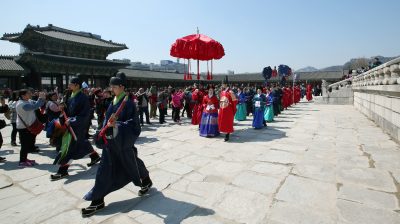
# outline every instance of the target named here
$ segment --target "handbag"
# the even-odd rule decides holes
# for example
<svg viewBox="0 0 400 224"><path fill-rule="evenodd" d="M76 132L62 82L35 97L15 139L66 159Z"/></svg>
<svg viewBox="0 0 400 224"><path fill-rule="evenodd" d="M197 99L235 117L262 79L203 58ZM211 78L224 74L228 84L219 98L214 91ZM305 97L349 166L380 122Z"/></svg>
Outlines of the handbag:
<svg viewBox="0 0 400 224"><path fill-rule="evenodd" d="M40 133L44 128L44 124L42 123L36 118L34 122L28 127L28 126L23 120L19 114L18 115L18 116L21 120L25 127L29 130L31 134L36 135L40 134Z"/></svg>

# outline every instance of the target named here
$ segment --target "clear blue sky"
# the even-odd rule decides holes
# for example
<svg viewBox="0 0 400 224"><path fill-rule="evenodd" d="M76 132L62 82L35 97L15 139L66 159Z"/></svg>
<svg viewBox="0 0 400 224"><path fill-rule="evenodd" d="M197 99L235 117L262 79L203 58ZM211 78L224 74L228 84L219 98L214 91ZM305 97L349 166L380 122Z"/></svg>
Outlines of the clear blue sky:
<svg viewBox="0 0 400 224"><path fill-rule="evenodd" d="M177 38L195 33L198 26L200 32L213 38L222 43L225 49L226 56L214 63L215 72L225 72L229 69L236 73L251 72L261 72L262 68L269 65L287 64L295 69L310 66L321 68L333 65L341 65L353 57L369 57L377 55L388 56L400 56L400 30L398 25L400 21L400 0L283 0L279 1L265 0L251 0L241 1L233 0L171 1L137 0L115 0L111 1L95 0L72 0L66 1L43 0L39 1L25 0L1 2L0 27L0 34L17 32L21 32L27 24L45 26L50 23L57 26L78 31L86 31L101 35L104 39L126 44L130 49L112 54L109 58L126 58L136 61L159 63L163 59L176 60L169 55L170 46ZM19 53L19 45L0 40L0 55L15 55ZM204 72L205 63L201 68Z"/></svg>

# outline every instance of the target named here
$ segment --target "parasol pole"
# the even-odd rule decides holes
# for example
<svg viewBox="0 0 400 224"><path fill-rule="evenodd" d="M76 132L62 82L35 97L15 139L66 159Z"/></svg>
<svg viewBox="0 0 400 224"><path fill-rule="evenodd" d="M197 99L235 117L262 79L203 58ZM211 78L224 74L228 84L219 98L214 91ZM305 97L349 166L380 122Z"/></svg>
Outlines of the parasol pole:
<svg viewBox="0 0 400 224"><path fill-rule="evenodd" d="M213 59L211 59L211 69L210 80L213 80Z"/></svg>
<svg viewBox="0 0 400 224"><path fill-rule="evenodd" d="M184 67L184 71L183 69L184 73L184 80L187 80L186 72L185 59L183 59L184 61L183 63Z"/></svg>
<svg viewBox="0 0 400 224"><path fill-rule="evenodd" d="M187 81L189 79L188 74L188 69L186 65L186 59L184 59L184 76Z"/></svg>
<svg viewBox="0 0 400 224"><path fill-rule="evenodd" d="M199 59L197 59L197 74L198 86L200 86L200 78L199 63ZM199 33L199 29L197 26L197 35L199 39L200 37Z"/></svg>
<svg viewBox="0 0 400 224"><path fill-rule="evenodd" d="M191 71L190 64L190 59L188 59L188 80L191 80L191 76L190 69Z"/></svg>
<svg viewBox="0 0 400 224"><path fill-rule="evenodd" d="M207 80L210 80L209 65L208 60L207 63Z"/></svg>
<svg viewBox="0 0 400 224"><path fill-rule="evenodd" d="M199 60L197 60L197 75L198 83L200 83L200 78L199 65Z"/></svg>

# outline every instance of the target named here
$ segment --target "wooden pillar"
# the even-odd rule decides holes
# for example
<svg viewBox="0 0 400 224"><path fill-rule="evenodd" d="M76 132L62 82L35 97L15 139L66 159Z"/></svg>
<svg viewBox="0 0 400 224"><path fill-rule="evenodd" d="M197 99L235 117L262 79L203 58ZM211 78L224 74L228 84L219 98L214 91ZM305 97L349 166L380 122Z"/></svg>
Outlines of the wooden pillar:
<svg viewBox="0 0 400 224"><path fill-rule="evenodd" d="M68 72L65 76L66 84L65 85L65 89L69 88L68 87L69 81L69 75Z"/></svg>
<svg viewBox="0 0 400 224"><path fill-rule="evenodd" d="M63 91L64 87L63 89L63 75L60 74L54 78L56 78L56 81L55 85L56 85L59 91L59 92ZM52 89L54 89L53 84L53 76L52 79Z"/></svg>
<svg viewBox="0 0 400 224"><path fill-rule="evenodd" d="M31 87L35 89L40 89L42 88L41 81L41 74L39 72L32 70L31 69L31 73L27 75L26 79L25 77L25 82L27 87Z"/></svg>
<svg viewBox="0 0 400 224"><path fill-rule="evenodd" d="M51 84L50 82L51 89L54 89L54 79L53 81L54 76L52 73L50 76L50 80Z"/></svg>

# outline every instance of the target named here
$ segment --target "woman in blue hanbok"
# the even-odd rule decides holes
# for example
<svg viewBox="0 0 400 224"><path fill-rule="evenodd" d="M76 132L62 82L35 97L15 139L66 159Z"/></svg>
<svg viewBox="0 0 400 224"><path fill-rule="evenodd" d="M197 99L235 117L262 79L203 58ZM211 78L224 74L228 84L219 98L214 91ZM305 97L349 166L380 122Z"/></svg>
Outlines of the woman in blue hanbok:
<svg viewBox="0 0 400 224"><path fill-rule="evenodd" d="M266 126L266 123L264 119L264 113L266 102L266 98L264 94L263 95L261 89L257 89L257 94L254 96L253 101L253 109L254 113L252 125L255 129L260 129L265 126Z"/></svg>
<svg viewBox="0 0 400 224"><path fill-rule="evenodd" d="M265 121L270 122L272 122L274 118L274 114L273 101L273 97L271 93L271 91L268 91L266 98L266 108L264 116Z"/></svg>
<svg viewBox="0 0 400 224"><path fill-rule="evenodd" d="M244 93L243 93L241 88L238 88L237 96L238 102L236 106L237 110L235 116L235 120L240 121L242 121L246 119L247 112L246 109L246 97Z"/></svg>

